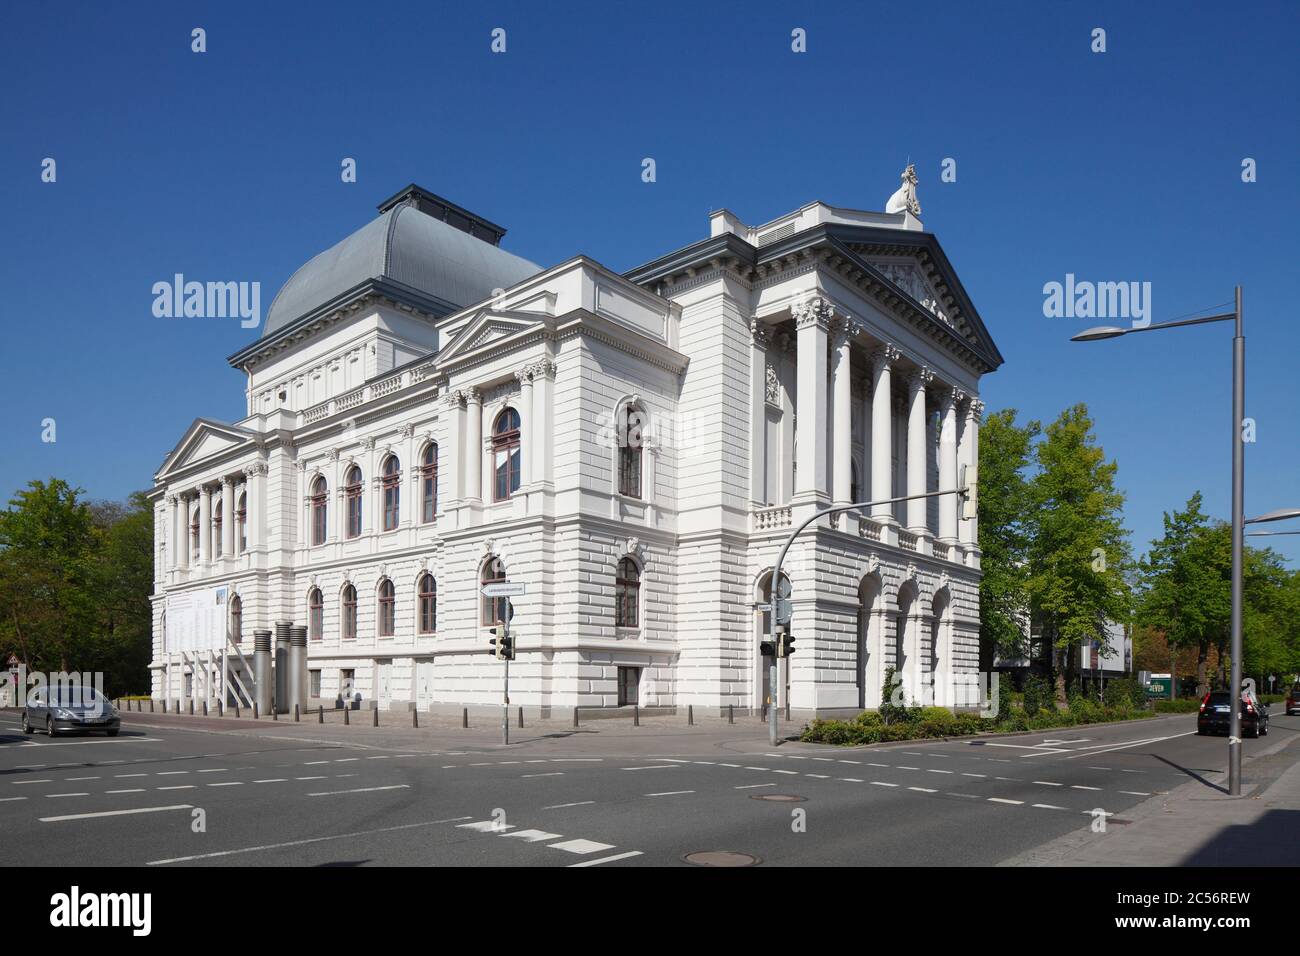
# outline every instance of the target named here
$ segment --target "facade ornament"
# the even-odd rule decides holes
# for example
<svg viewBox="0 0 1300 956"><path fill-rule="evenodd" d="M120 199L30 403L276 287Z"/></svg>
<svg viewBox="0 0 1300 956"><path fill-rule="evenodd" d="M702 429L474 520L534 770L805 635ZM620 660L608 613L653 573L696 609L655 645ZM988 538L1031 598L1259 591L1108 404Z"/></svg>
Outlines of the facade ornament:
<svg viewBox="0 0 1300 956"><path fill-rule="evenodd" d="M935 377L933 371L925 366L920 366L908 375L907 381L909 392L923 391L929 388Z"/></svg>
<svg viewBox="0 0 1300 956"><path fill-rule="evenodd" d="M901 175L901 184L899 188L886 202L885 213L892 213L907 212L919 219L921 215L921 208L916 195L916 187L918 183L914 165L909 163Z"/></svg>
<svg viewBox="0 0 1300 956"><path fill-rule="evenodd" d="M781 407L779 378L775 364L767 361L765 375L765 397L767 403L776 407Z"/></svg>
<svg viewBox="0 0 1300 956"><path fill-rule="evenodd" d="M482 394L480 390L477 386L471 386L462 391L466 404L482 404Z"/></svg>
<svg viewBox="0 0 1300 956"><path fill-rule="evenodd" d="M770 345L772 340L772 331L771 326L761 322L757 319L751 319L750 324L750 330L754 345L758 348L766 351Z"/></svg>
<svg viewBox="0 0 1300 956"><path fill-rule="evenodd" d="M909 581L916 581L918 572L917 565L913 562L909 561L904 576L904 580Z"/></svg>
<svg viewBox="0 0 1300 956"><path fill-rule="evenodd" d="M965 392L955 386L950 388L945 388L942 392L942 401L945 411L950 404L955 407L960 405L965 399Z"/></svg>
<svg viewBox="0 0 1300 956"><path fill-rule="evenodd" d="M525 366L514 371L512 375L521 386L526 383L531 383L533 375L532 366Z"/></svg>
<svg viewBox="0 0 1300 956"><path fill-rule="evenodd" d="M620 554L633 557L639 561L643 560L646 550L645 544L638 537L630 537L620 543L619 550Z"/></svg>
<svg viewBox="0 0 1300 956"><path fill-rule="evenodd" d="M829 325L834 316L834 307L820 296L812 296L792 304L791 311L795 319L797 328L804 328L814 324L819 324L825 327Z"/></svg>
<svg viewBox="0 0 1300 956"><path fill-rule="evenodd" d="M403 425L400 430L402 437L409 438L413 437L415 430L415 425L411 421Z"/></svg>
<svg viewBox="0 0 1300 956"><path fill-rule="evenodd" d="M880 560L879 555L873 552L868 556L867 563L867 574L875 574L879 572L880 566Z"/></svg>
<svg viewBox="0 0 1300 956"><path fill-rule="evenodd" d="M533 364L530 369L535 382L538 378L553 379L555 375L557 367L555 362L548 358L545 358Z"/></svg>
<svg viewBox="0 0 1300 956"><path fill-rule="evenodd" d="M949 573L946 570L941 573L938 584L938 590L942 590L950 586L951 580Z"/></svg>
<svg viewBox="0 0 1300 956"><path fill-rule="evenodd" d="M967 418L978 423L982 418L985 406L983 402L977 398L972 398L969 402L967 408Z"/></svg>
<svg viewBox="0 0 1300 956"><path fill-rule="evenodd" d="M901 358L901 351L892 344L885 343L870 354L873 373L878 373L882 368L891 366Z"/></svg>
<svg viewBox="0 0 1300 956"><path fill-rule="evenodd" d="M328 450L328 455L330 462L336 462L340 460L341 451L339 448L335 447Z"/></svg>
<svg viewBox="0 0 1300 956"><path fill-rule="evenodd" d="M463 394L458 390L453 390L445 393L441 399L443 406L450 411L458 410L463 403Z"/></svg>
<svg viewBox="0 0 1300 956"><path fill-rule="evenodd" d="M366 451L370 451L374 449L376 444L375 438L372 436L366 436L361 439L361 445Z"/></svg>

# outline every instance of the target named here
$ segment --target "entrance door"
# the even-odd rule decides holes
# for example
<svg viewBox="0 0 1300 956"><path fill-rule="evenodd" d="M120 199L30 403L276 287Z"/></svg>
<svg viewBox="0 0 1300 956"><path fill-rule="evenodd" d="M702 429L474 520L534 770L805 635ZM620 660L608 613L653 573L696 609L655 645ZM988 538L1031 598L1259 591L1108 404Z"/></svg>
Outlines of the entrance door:
<svg viewBox="0 0 1300 956"><path fill-rule="evenodd" d="M427 704L432 701L433 693L433 673L434 661L430 659L416 661L416 686L417 702L421 704Z"/></svg>
<svg viewBox="0 0 1300 956"><path fill-rule="evenodd" d="M619 706L639 704L639 697L638 693L641 669L634 667L618 667L618 702Z"/></svg>
<svg viewBox="0 0 1300 956"><path fill-rule="evenodd" d="M377 674L376 699L379 707L386 707L391 699L392 659L377 660Z"/></svg>

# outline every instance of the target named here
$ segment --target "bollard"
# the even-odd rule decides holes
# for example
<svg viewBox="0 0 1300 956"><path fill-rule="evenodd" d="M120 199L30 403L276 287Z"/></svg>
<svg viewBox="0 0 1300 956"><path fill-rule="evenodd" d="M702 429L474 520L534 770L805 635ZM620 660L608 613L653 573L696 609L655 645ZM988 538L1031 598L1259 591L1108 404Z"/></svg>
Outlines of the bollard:
<svg viewBox="0 0 1300 956"><path fill-rule="evenodd" d="M208 703L206 699L203 702L202 716L206 717L209 716L208 709Z"/></svg>
<svg viewBox="0 0 1300 956"><path fill-rule="evenodd" d="M240 706L237 698L234 704L234 717L239 720L240 717Z"/></svg>
<svg viewBox="0 0 1300 956"><path fill-rule="evenodd" d="M161 702L162 706L162 713L167 714L167 701L164 697Z"/></svg>
<svg viewBox="0 0 1300 956"><path fill-rule="evenodd" d="M468 713L467 708L462 708L462 728L469 728L468 719Z"/></svg>
<svg viewBox="0 0 1300 956"><path fill-rule="evenodd" d="M154 701L151 697L150 702L150 713L154 713L155 712L154 707Z"/></svg>
<svg viewBox="0 0 1300 956"><path fill-rule="evenodd" d="M297 702L294 705L294 722L300 722L300 706Z"/></svg>
<svg viewBox="0 0 1300 956"><path fill-rule="evenodd" d="M318 723L323 725L323 705L318 705Z"/></svg>
<svg viewBox="0 0 1300 956"><path fill-rule="evenodd" d="M522 705L518 709L518 728L524 728L524 719Z"/></svg>
<svg viewBox="0 0 1300 956"><path fill-rule="evenodd" d="M379 711L377 706L372 711L373 718L372 723L373 727L379 727Z"/></svg>
<svg viewBox="0 0 1300 956"><path fill-rule="evenodd" d="M639 727L639 704L634 706L634 726Z"/></svg>
<svg viewBox="0 0 1300 956"><path fill-rule="evenodd" d="M274 721L278 721L279 706L278 704L272 708L272 717Z"/></svg>
<svg viewBox="0 0 1300 956"><path fill-rule="evenodd" d="M734 704L728 704L728 720L729 724L734 724Z"/></svg>
<svg viewBox="0 0 1300 956"><path fill-rule="evenodd" d="M576 704L573 710L573 718L572 725L575 729L579 727L579 709Z"/></svg>
<svg viewBox="0 0 1300 956"><path fill-rule="evenodd" d="M412 713L412 728L418 728L418 711L413 709L411 713Z"/></svg>
<svg viewBox="0 0 1300 956"><path fill-rule="evenodd" d="M788 699L787 699L785 707L785 718L784 718L787 722L790 721L791 717L790 703Z"/></svg>
<svg viewBox="0 0 1300 956"><path fill-rule="evenodd" d="M253 719L255 720L259 719L259 702L255 700L252 707L253 713Z"/></svg>
<svg viewBox="0 0 1300 956"><path fill-rule="evenodd" d="M189 708L189 715L192 716L195 714L194 701L192 697L189 700L188 710Z"/></svg>
<svg viewBox="0 0 1300 956"><path fill-rule="evenodd" d="M344 725L346 726L350 725L350 717L349 719L350 708L345 707L343 711L344 715Z"/></svg>
<svg viewBox="0 0 1300 956"><path fill-rule="evenodd" d="M224 718L224 701L218 701L219 712L218 716Z"/></svg>
<svg viewBox="0 0 1300 956"><path fill-rule="evenodd" d="M693 705L688 705L688 726L694 726L693 713Z"/></svg>

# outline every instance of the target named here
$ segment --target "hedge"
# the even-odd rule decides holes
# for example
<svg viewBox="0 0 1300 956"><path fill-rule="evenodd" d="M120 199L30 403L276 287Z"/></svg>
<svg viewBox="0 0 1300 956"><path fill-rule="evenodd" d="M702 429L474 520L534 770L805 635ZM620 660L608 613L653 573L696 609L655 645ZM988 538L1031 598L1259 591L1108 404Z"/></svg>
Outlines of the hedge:
<svg viewBox="0 0 1300 956"><path fill-rule="evenodd" d="M908 708L907 717L886 724L877 712L867 710L851 720L815 720L805 728L799 739L804 742L844 745L860 745L884 742L1006 732L1041 730L1077 725L1151 717L1153 712L1128 706L1106 707L1079 697L1066 712L1044 709L1033 715L1018 712L1001 718L984 718L972 713L953 714L943 707Z"/></svg>

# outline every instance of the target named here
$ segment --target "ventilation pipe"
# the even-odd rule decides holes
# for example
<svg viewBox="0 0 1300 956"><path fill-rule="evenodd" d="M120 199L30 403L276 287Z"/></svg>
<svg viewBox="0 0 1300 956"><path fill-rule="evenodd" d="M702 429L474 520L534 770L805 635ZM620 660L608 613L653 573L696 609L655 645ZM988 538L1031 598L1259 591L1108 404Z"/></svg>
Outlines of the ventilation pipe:
<svg viewBox="0 0 1300 956"><path fill-rule="evenodd" d="M288 713L289 709L288 689L290 633L293 625L291 621L277 621L275 625L275 684L274 709L276 713Z"/></svg>
<svg viewBox="0 0 1300 956"><path fill-rule="evenodd" d="M288 659L286 712L296 706L301 710L306 706L306 688L307 630L306 626L292 626Z"/></svg>
<svg viewBox="0 0 1300 956"><path fill-rule="evenodd" d="M273 674L271 648L272 630L254 630L253 674L254 678L254 701L261 714L269 713L272 705L273 689Z"/></svg>

